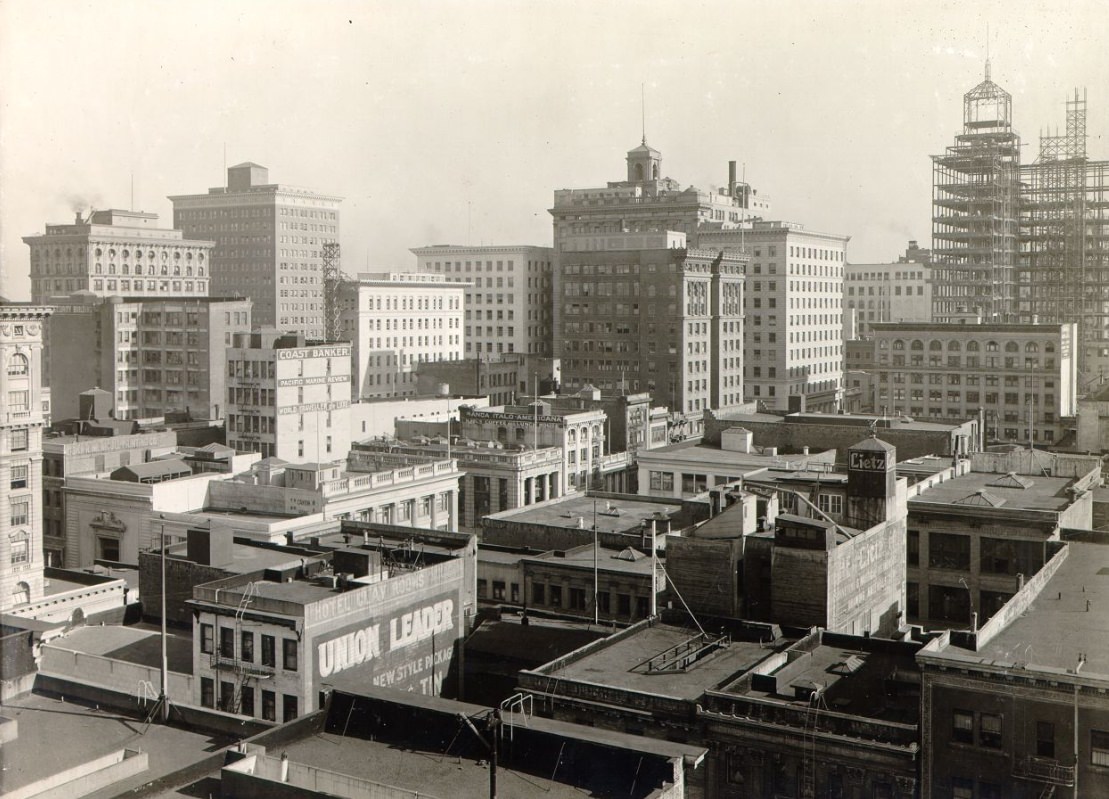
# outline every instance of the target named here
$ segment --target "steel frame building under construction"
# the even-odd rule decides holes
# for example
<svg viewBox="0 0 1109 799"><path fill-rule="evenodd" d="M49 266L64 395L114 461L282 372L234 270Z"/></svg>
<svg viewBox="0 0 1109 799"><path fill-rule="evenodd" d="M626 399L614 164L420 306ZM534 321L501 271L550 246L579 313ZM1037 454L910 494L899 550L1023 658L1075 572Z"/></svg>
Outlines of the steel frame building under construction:
<svg viewBox="0 0 1109 799"><path fill-rule="evenodd" d="M965 319L968 312L987 322L1079 322L1077 357L1081 391L1109 379L1109 161L1089 161L1086 152L1086 94L1067 99L1066 132L1040 136L1040 153L1033 163L1021 165L1021 140L1012 126L1012 95L991 81L988 61L984 80L964 96L964 127L943 154L933 156L933 322L951 322Z"/></svg>
<svg viewBox="0 0 1109 799"><path fill-rule="evenodd" d="M1086 96L1076 91L1072 100L1068 98L1065 134L1041 135L1039 156L1035 162L1021 167L1020 218L1021 268L1019 274L1019 313L1050 322L1076 321L1079 327L1078 361L1082 388L1096 386L1109 377L1109 161L1090 161L1086 154Z"/></svg>

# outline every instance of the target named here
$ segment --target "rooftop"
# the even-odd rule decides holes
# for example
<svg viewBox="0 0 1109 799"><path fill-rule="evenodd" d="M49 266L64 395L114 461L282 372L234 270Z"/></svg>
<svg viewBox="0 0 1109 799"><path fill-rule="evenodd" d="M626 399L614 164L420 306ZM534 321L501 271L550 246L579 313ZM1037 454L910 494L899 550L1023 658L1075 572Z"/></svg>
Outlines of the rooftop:
<svg viewBox="0 0 1109 799"><path fill-rule="evenodd" d="M680 502L655 502L634 500L623 496L615 500L597 499L578 493L572 493L553 501L494 514L490 518L518 523L558 527L572 527L592 530L596 511L596 524L598 532L625 533L641 529L645 519L649 519L660 513L672 517L679 513L682 507Z"/></svg>
<svg viewBox="0 0 1109 799"><path fill-rule="evenodd" d="M36 694L29 694L4 702L3 715L19 722L19 735L15 740L4 743L2 751L3 767L0 771L0 794L6 794L44 778L126 747L147 752L150 766L147 770L87 796L87 799L104 799L128 792L158 778L205 758L216 748L231 744L233 740L156 724L146 725L140 720Z"/></svg>
<svg viewBox="0 0 1109 799"><path fill-rule="evenodd" d="M832 644L820 643L807 651L799 647L789 653L790 659L779 668L768 673L769 679L741 678L736 684L724 688L726 692L783 702L807 708L811 705L809 697L814 689L822 693L824 707L831 711L901 723L916 723L919 713L919 693L906 691L903 697L887 690L887 683L902 674L908 682L915 682L919 673L914 656L915 650L905 647L886 651L859 647L859 641L840 640L835 636L825 636Z"/></svg>
<svg viewBox="0 0 1109 799"><path fill-rule="evenodd" d="M1027 669L1039 666L1073 671L1082 653L1087 658L1081 674L1093 673L1109 678L1109 544L1071 541L1065 558L1028 608L1005 629L975 653L966 653L971 658L1019 665Z"/></svg>
<svg viewBox="0 0 1109 799"><path fill-rule="evenodd" d="M1007 510L1028 510L1046 512L1061 512L1074 501L1074 497L1066 489L1074 483L1073 479L1060 477L1007 475L994 473L972 472L942 482L929 488L909 501L914 509L936 505L942 506L961 505L1003 508Z"/></svg>
<svg viewBox="0 0 1109 799"><path fill-rule="evenodd" d="M50 641L51 646L155 668L160 668L160 634L151 630L130 626L106 625L76 628L63 637ZM167 634L167 653L170 671L188 674L193 672L191 635L172 634Z"/></svg>
<svg viewBox="0 0 1109 799"><path fill-rule="evenodd" d="M652 570L651 557L631 548L617 549L600 547L597 554L598 570L608 573L617 572L629 575L649 576ZM537 555L522 557L527 562L540 565L549 563L558 566L566 566L592 570L594 562L594 548L592 544L587 544L564 551L553 551Z"/></svg>
<svg viewBox="0 0 1109 799"><path fill-rule="evenodd" d="M563 665L557 663L544 673L552 677L592 683L685 700L695 700L706 691L728 684L781 647L746 641L731 641L722 649L702 659L686 670L648 671L647 661L668 650L680 646L697 634L697 630L690 627L659 623L641 629L628 636L615 640Z"/></svg>

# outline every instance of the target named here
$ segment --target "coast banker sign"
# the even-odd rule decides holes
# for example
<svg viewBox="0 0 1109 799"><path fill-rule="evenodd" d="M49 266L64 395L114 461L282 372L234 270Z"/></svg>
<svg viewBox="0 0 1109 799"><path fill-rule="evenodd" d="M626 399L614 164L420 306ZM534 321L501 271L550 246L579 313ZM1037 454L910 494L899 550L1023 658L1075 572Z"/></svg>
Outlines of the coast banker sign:
<svg viewBox="0 0 1109 799"><path fill-rule="evenodd" d="M450 662L458 632L456 621L457 606L454 595L439 595L395 611L380 619L366 619L341 629L315 644L317 672L321 680L348 670L369 665L372 671L374 684L437 694Z"/></svg>
<svg viewBox="0 0 1109 799"><path fill-rule="evenodd" d="M287 349L283 349L277 350L277 360L298 360L308 358L342 357L351 355L351 348L348 346L337 346L335 347L322 347Z"/></svg>

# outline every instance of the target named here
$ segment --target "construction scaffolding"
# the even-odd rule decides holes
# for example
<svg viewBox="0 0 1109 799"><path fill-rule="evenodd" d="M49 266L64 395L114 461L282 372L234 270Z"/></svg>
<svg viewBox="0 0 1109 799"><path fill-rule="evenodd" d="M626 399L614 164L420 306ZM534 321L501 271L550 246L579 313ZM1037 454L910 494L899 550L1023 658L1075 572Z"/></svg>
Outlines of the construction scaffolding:
<svg viewBox="0 0 1109 799"><path fill-rule="evenodd" d="M342 284L346 279L341 270L340 261L340 247L338 242L328 241L322 244L322 266L324 309L324 330L325 340L331 342L339 340L341 332L341 303L340 292Z"/></svg>
<svg viewBox="0 0 1109 799"><path fill-rule="evenodd" d="M1089 162L1086 151L1086 95L1077 91L1067 100L1065 133L1041 134L1039 156L1035 162L1021 168L1021 266L1019 276L1019 307L1022 317L1037 317L1042 322L1078 322L1077 362L1080 373L1079 391L1095 388L1109 378L1109 161Z"/></svg>
<svg viewBox="0 0 1109 799"><path fill-rule="evenodd" d="M942 155L933 156L933 322L956 321L962 313L978 310L985 321L1000 322L1011 320L1015 307L1019 223L1020 136L1012 129L1012 96L990 79L990 67L987 61L985 79L964 96L964 129Z"/></svg>

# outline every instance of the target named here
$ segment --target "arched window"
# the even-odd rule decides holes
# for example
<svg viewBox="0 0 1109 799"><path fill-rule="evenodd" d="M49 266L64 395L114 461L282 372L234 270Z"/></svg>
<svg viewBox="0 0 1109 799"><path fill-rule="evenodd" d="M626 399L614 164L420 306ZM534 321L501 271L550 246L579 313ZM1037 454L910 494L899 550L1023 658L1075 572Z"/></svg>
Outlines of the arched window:
<svg viewBox="0 0 1109 799"><path fill-rule="evenodd" d="M942 351L943 347L942 341L938 340L931 340L929 343L929 351Z"/></svg>
<svg viewBox="0 0 1109 799"><path fill-rule="evenodd" d="M1027 342L1025 349L1026 353L1038 353L1039 349L1038 345L1034 342Z"/></svg>
<svg viewBox="0 0 1109 799"><path fill-rule="evenodd" d="M986 352L997 352L999 349L999 344L995 341L988 341L986 344Z"/></svg>
<svg viewBox="0 0 1109 799"><path fill-rule="evenodd" d="M1055 345L1052 343L1046 343L1044 349L1044 353L1055 353Z"/></svg>
<svg viewBox="0 0 1109 799"><path fill-rule="evenodd" d="M497 438L499 442L503 443L507 443L508 436L506 427L500 426L497 430Z"/></svg>
<svg viewBox="0 0 1109 799"><path fill-rule="evenodd" d="M978 342L972 340L967 343L966 350L968 352L977 352L980 350L980 346Z"/></svg>
<svg viewBox="0 0 1109 799"><path fill-rule="evenodd" d="M522 427L518 427L515 431L515 437L517 443L521 443L525 442L526 438L526 430Z"/></svg>
<svg viewBox="0 0 1109 799"><path fill-rule="evenodd" d="M589 430L587 427L583 427L580 432L582 444L583 443L587 442L589 438Z"/></svg>
<svg viewBox="0 0 1109 799"><path fill-rule="evenodd" d="M949 342L947 347L948 351L956 352L961 351L962 348L960 342L957 340L953 340Z"/></svg>
<svg viewBox="0 0 1109 799"><path fill-rule="evenodd" d="M900 339L893 340L893 350L905 350L905 345L904 341Z"/></svg>
<svg viewBox="0 0 1109 799"><path fill-rule="evenodd" d="M7 369L8 376L26 376L29 372L29 362L26 356L20 353L14 353L10 358Z"/></svg>
<svg viewBox="0 0 1109 799"><path fill-rule="evenodd" d="M636 180L641 182L644 178L644 170L642 164L635 164L635 170Z"/></svg>
<svg viewBox="0 0 1109 799"><path fill-rule="evenodd" d="M1019 345L1013 341L1008 341L1005 346L1005 351L1008 353L1014 353L1019 352Z"/></svg>
<svg viewBox="0 0 1109 799"><path fill-rule="evenodd" d="M913 351L924 351L923 342L919 340L914 340L911 342L910 349Z"/></svg>
<svg viewBox="0 0 1109 799"><path fill-rule="evenodd" d="M11 599L13 605L20 605L30 602L30 587L28 583L24 582L19 582L13 587Z"/></svg>

